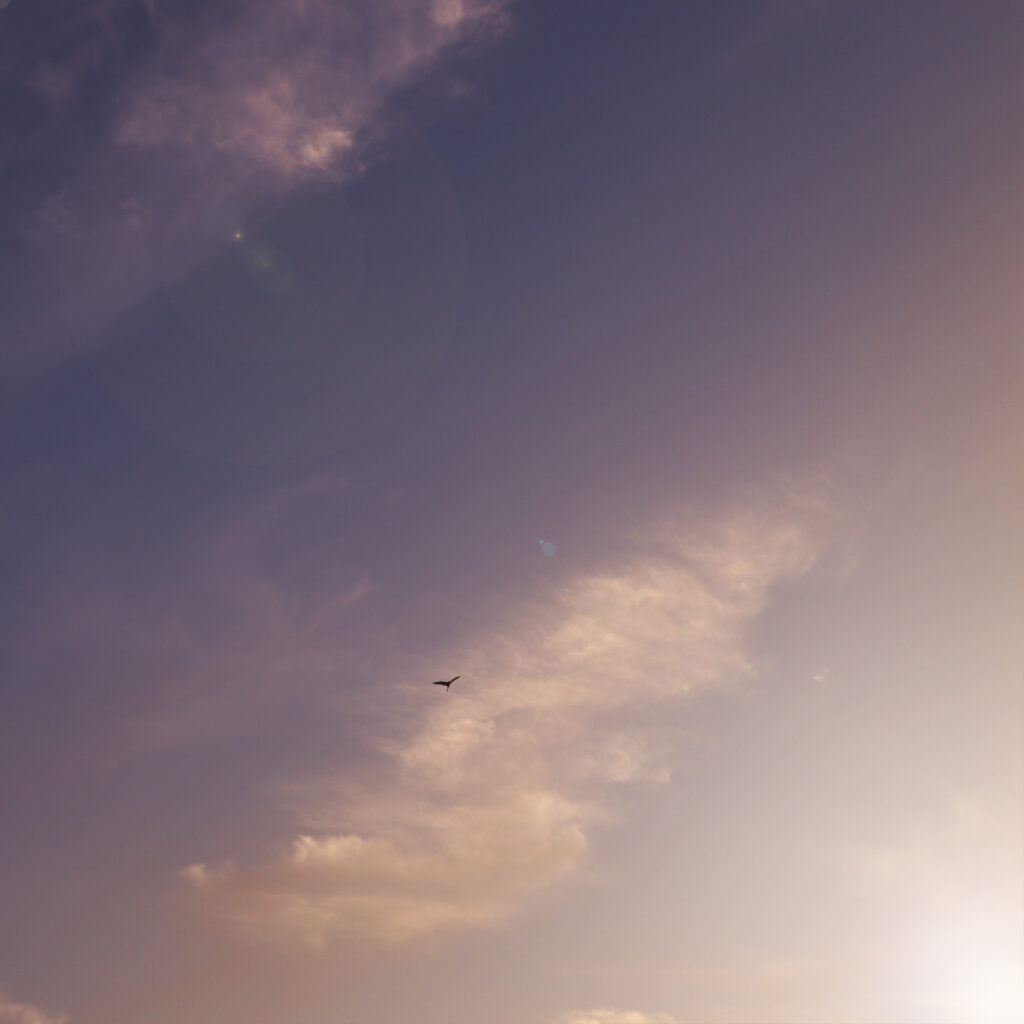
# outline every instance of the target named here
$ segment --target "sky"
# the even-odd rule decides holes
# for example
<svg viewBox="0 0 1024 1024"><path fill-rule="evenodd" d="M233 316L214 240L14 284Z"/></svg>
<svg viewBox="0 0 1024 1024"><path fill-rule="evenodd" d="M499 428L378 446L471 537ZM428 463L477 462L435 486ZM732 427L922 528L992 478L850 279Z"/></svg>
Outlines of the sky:
<svg viewBox="0 0 1024 1024"><path fill-rule="evenodd" d="M1012 0L857 3L852 0L123 0L0 1L0 996L1 1024L1011 1024L1024 1018L1024 287L1024 138L1020 131L1024 6Z"/></svg>

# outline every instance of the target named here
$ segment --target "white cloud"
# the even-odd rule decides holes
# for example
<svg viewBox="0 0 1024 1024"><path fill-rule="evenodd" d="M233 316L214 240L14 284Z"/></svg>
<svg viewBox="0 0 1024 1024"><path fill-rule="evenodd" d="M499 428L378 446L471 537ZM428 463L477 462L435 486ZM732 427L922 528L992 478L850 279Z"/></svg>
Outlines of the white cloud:
<svg viewBox="0 0 1024 1024"><path fill-rule="evenodd" d="M48 1014L32 1004L13 1002L0 990L0 1021L4 1024L64 1024L69 1018L65 1015L56 1015Z"/></svg>
<svg viewBox="0 0 1024 1024"><path fill-rule="evenodd" d="M614 794L624 783L663 783L671 772L674 714L692 695L750 674L743 633L765 605L769 588L810 568L819 545L823 504L795 493L776 502L758 501L711 522L688 517L662 523L625 543L626 553L442 654L438 660L464 676L448 693L404 684L374 697L400 720L419 712L411 728L379 738L372 776L328 778L288 789L287 794L304 826L285 854L264 867L235 870L216 882L193 868L208 906L252 939L298 938L319 945L335 934L394 942L433 932L500 921L516 910L530 894L580 871L586 863L588 831L614 819ZM400 669L404 678L431 678L428 665L406 665Z"/></svg>

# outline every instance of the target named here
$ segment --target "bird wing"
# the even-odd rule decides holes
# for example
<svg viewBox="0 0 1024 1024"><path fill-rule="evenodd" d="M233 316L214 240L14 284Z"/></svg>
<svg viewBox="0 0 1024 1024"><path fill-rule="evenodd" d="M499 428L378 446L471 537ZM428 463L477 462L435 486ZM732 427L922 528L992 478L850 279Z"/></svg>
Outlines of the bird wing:
<svg viewBox="0 0 1024 1024"><path fill-rule="evenodd" d="M458 675L454 677L448 682L448 686L449 685L461 677L462 676Z"/></svg>

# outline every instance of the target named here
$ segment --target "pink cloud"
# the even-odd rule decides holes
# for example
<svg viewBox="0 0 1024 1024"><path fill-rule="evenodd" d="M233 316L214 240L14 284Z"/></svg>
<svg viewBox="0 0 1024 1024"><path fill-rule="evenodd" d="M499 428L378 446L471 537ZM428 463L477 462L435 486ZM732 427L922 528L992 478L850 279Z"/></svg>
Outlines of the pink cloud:
<svg viewBox="0 0 1024 1024"><path fill-rule="evenodd" d="M387 101L438 67L449 47L487 40L502 29L505 0L296 0L258 0L205 11L198 24L188 22L174 5L153 0L146 6L156 47L142 67L131 67L111 102L112 134L93 136L73 158L76 170L61 189L35 205L25 232L55 277L46 286L60 295L40 298L14 323L5 324L4 366L31 370L106 344L113 329L154 294L177 287L218 251L201 226L205 210L228 196L258 220L301 185L318 179L340 185L365 171L374 146L401 130ZM78 77L103 57L116 69L123 30L105 22L65 62L33 69L37 89L55 109L64 104ZM59 123L51 134L63 138Z"/></svg>
<svg viewBox="0 0 1024 1024"><path fill-rule="evenodd" d="M262 0L241 6L229 20L184 45L174 40L166 48L174 58L172 68L154 67L131 96L115 136L123 145L183 153L200 164L222 160L279 179L343 172L352 161L357 142L387 97L416 78L446 47L474 32L493 31L503 4L497 0L389 0L385 2L308 0L280 3Z"/></svg>
<svg viewBox="0 0 1024 1024"><path fill-rule="evenodd" d="M464 675L448 695L405 682L375 694L365 733L377 728L372 773L343 773L285 787L281 793L302 825L284 855L251 867L192 865L183 874L201 905L245 939L322 945L335 938L391 943L447 931L493 925L515 914L537 893L584 871L592 828L616 820L616 795L624 786L661 784L671 776L674 716L699 692L728 685L753 671L745 647L745 630L764 609L770 589L811 569L822 543L828 507L813 494L793 492L779 499L756 501L707 522L691 516L668 517L623 546L632 551L567 582L560 590L441 652L437 660ZM430 680L431 665L411 663L391 666L397 678ZM394 722L411 723L396 736Z"/></svg>
<svg viewBox="0 0 1024 1024"><path fill-rule="evenodd" d="M32 1004L15 1002L6 997L3 992L0 992L0 1021L4 1024L66 1024L68 1018L64 1015L54 1015L46 1013Z"/></svg>

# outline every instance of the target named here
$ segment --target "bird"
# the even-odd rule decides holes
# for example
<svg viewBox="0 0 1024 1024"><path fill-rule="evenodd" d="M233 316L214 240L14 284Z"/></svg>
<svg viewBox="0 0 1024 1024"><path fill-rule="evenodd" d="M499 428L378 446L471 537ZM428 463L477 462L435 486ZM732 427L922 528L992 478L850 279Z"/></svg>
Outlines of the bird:
<svg viewBox="0 0 1024 1024"><path fill-rule="evenodd" d="M450 688L451 684L462 676L458 675L447 681L443 680L435 681L431 685L436 685L445 686L446 690Z"/></svg>

